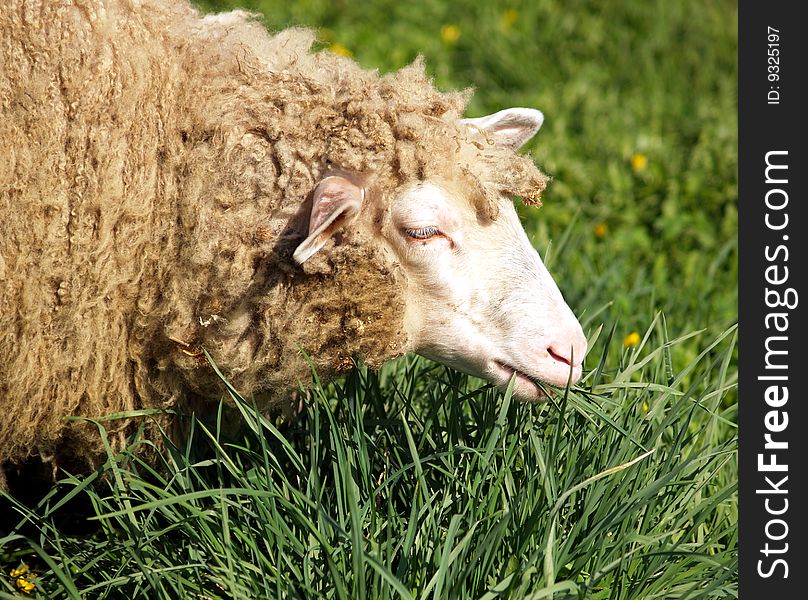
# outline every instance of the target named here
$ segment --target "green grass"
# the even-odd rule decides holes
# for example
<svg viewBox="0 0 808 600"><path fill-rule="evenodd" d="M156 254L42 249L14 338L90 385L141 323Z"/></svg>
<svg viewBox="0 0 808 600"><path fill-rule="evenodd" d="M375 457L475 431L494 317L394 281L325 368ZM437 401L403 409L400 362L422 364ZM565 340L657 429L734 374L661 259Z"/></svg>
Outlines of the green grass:
<svg viewBox="0 0 808 600"><path fill-rule="evenodd" d="M362 369L317 391L299 422L277 425L256 416L248 401L236 401L247 422L244 435L225 437L213 423L196 423L193 442L166 453L158 470L141 463L133 451L113 456L96 475L61 480L40 502L0 501L0 597L22 595L8 572L24 563L39 576L33 594L41 597L176 598L566 598L621 599L737 597L737 289L736 4L729 2L549 2L328 2L207 2L205 7L249 6L264 13L271 30L298 23L319 28L324 47L339 43L366 66L392 71L420 54L443 89L477 88L469 113L472 117L512 105L535 106L545 112L545 126L527 149L553 178L542 209L520 209L527 229L591 339L584 380L543 406L521 404L475 380L420 358L406 357L375 373ZM452 24L460 34L455 41L441 39L441 28ZM624 337L635 330L642 336L638 346L624 347Z"/></svg>
<svg viewBox="0 0 808 600"><path fill-rule="evenodd" d="M280 430L239 400L250 434L226 441L214 430L198 429L195 437L206 440L211 454L199 456L199 443L175 449L156 472L129 453L109 458L101 485L88 487L88 480L66 479L33 510L18 505L22 533L4 538L8 561L42 565L40 585L55 597L232 597L441 598L549 597L626 598L732 596L735 576L734 436L725 434L735 410L720 408L733 384L730 367L735 331L729 331L685 371L671 375L666 355L677 342L620 353L621 375L594 383L603 374L594 369L582 389L560 394L550 406L524 405L422 359L403 360L375 374L360 369L341 384L316 389L316 398L300 423ZM61 502L79 495L92 504L99 528L92 536L64 535L57 517ZM649 331L649 341L664 336L661 325Z"/></svg>

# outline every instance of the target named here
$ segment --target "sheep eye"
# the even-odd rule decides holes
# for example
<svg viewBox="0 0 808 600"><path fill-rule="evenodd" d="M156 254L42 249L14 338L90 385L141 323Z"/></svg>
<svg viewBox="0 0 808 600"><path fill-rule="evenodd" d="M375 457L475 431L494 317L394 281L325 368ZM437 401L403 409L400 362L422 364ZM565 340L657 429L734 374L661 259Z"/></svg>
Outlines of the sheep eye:
<svg viewBox="0 0 808 600"><path fill-rule="evenodd" d="M435 236L439 234L440 232L437 227L429 226L429 227L405 229L405 234L409 237L413 239L422 240L428 239Z"/></svg>

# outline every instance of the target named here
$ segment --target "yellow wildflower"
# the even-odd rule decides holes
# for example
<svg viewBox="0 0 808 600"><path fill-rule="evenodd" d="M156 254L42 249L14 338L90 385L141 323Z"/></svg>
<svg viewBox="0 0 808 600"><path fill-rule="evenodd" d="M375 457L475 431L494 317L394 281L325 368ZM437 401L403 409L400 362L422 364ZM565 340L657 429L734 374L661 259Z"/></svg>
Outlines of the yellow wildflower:
<svg viewBox="0 0 808 600"><path fill-rule="evenodd" d="M442 27L440 31L440 35L442 40L446 43L450 44L454 44L459 38L461 34L459 29L456 25L448 24Z"/></svg>
<svg viewBox="0 0 808 600"><path fill-rule="evenodd" d="M643 154L639 153L635 153L631 158L631 163L632 169L636 172L640 172L646 169L648 162L648 158Z"/></svg>
<svg viewBox="0 0 808 600"><path fill-rule="evenodd" d="M648 412L649 407L647 403L647 402L644 401L642 406L642 410L645 412Z"/></svg>
<svg viewBox="0 0 808 600"><path fill-rule="evenodd" d="M599 239L603 239L608 232L608 226L604 223L597 223L594 228L594 235Z"/></svg>
<svg viewBox="0 0 808 600"><path fill-rule="evenodd" d="M35 580L38 576L36 574L29 572L29 568L26 564L22 564L20 567L12 569L9 574L12 579L16 579L16 586L25 593L30 594L35 588Z"/></svg>
<svg viewBox="0 0 808 600"><path fill-rule="evenodd" d="M341 44L336 42L329 47L329 51L342 56L349 57L349 58L353 56L353 53L348 48Z"/></svg>
<svg viewBox="0 0 808 600"><path fill-rule="evenodd" d="M500 26L503 31L509 31L517 20L519 15L518 10L510 8L506 10L503 14L501 19Z"/></svg>
<svg viewBox="0 0 808 600"><path fill-rule="evenodd" d="M10 577L14 578L19 577L23 575L28 572L28 566L24 564L21 567L13 569L9 572Z"/></svg>
<svg viewBox="0 0 808 600"><path fill-rule="evenodd" d="M639 344L641 340L641 335L635 331L628 334L624 339L624 347L631 347L635 346Z"/></svg>

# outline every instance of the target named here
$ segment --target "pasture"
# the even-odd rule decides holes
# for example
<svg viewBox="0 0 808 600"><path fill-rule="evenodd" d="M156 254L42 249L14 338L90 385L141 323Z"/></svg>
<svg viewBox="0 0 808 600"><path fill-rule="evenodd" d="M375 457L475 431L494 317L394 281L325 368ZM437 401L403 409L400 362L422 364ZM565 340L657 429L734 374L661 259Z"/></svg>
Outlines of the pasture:
<svg viewBox="0 0 808 600"><path fill-rule="evenodd" d="M389 71L407 65L420 53L441 89L476 88L468 116L487 114L508 106L537 107L545 113L544 127L525 149L553 179L539 208L519 207L524 225L590 339L583 380L543 405L520 404L484 383L419 357L406 357L374 372L362 367L332 384L318 387L298 420L288 423L256 417L249 398L234 398L246 421L244 436L227 436L212 422L195 424L192 442L164 454L160 471L150 468L129 451L113 457L93 476L65 477L50 490L31 490L30 498L0 498L0 597L115 598L541 598L568 599L737 598L737 5L731 2L604 2L427 0L420 3L233 0L199 2L206 10L244 7L262 13L270 30L296 25L318 28L322 48L353 57L364 66Z"/></svg>

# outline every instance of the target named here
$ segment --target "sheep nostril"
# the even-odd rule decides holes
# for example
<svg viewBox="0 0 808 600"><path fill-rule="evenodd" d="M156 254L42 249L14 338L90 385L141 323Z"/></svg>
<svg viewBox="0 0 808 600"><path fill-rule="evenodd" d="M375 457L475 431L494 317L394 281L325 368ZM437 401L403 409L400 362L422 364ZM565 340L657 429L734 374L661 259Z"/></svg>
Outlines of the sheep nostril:
<svg viewBox="0 0 808 600"><path fill-rule="evenodd" d="M548 347L547 350L548 353L552 358L569 366L572 366L572 363L570 359L561 354L560 354L551 347Z"/></svg>

